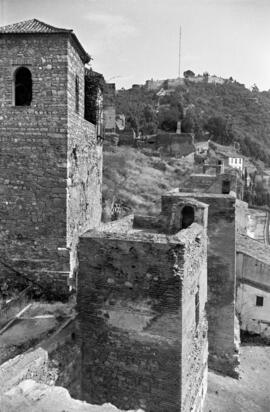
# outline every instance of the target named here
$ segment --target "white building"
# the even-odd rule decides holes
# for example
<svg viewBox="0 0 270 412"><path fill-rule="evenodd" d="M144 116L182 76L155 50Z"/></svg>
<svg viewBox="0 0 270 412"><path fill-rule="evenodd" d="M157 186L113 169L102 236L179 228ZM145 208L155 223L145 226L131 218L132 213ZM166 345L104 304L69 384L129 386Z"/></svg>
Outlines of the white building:
<svg viewBox="0 0 270 412"><path fill-rule="evenodd" d="M237 270L237 281L238 285L237 292L236 308L240 322L241 329L250 333L259 335L270 340L270 247L246 236L240 235L237 238L237 262L236 266Z"/></svg>
<svg viewBox="0 0 270 412"><path fill-rule="evenodd" d="M241 171L243 171L244 165L243 158L241 157L229 157L228 160L228 166L232 167L233 168L237 169Z"/></svg>

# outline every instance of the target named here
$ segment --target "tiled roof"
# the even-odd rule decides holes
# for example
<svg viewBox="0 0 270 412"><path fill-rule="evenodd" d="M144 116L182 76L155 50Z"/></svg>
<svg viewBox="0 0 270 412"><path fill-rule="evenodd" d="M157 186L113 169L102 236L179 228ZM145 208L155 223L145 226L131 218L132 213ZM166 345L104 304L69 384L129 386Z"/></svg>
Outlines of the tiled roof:
<svg viewBox="0 0 270 412"><path fill-rule="evenodd" d="M36 19L32 19L13 24L0 27L0 33L5 33L9 34L14 33L14 34L25 33L55 33L72 32L72 30L71 30L60 28L55 27L47 24Z"/></svg>
<svg viewBox="0 0 270 412"><path fill-rule="evenodd" d="M70 34L72 38L75 42L79 52L81 58L84 63L88 63L91 59L87 52L84 49L74 33L72 29L67 29L55 27L47 24L39 20L35 19L30 19L32 20L28 20L9 25L0 27L0 35L11 34L33 34L37 33L44 34L48 34L65 33Z"/></svg>
<svg viewBox="0 0 270 412"><path fill-rule="evenodd" d="M270 265L270 246L269 246L251 238L245 235L238 234L236 240L236 251L248 255L261 262Z"/></svg>

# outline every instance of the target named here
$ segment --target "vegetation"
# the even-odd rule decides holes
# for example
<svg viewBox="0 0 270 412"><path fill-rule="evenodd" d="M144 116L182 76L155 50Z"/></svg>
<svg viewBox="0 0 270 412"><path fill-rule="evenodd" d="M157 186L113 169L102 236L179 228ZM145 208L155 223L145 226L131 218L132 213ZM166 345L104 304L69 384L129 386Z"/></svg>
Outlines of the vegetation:
<svg viewBox="0 0 270 412"><path fill-rule="evenodd" d="M242 84L229 80L223 84L210 84L206 82L194 83L185 78L185 85L176 88L165 95L160 96L154 91L147 91L144 87L118 91L117 97L117 111L126 114L127 128L132 128L137 131L141 130L145 134L155 133L158 129L175 132L177 121L182 120L182 132L194 132L196 140L207 140L210 136L213 141L226 145L235 142L239 142L241 151L244 155L258 159L270 164L270 92L259 92L258 88L254 85L251 92ZM166 81L163 86L166 90Z"/></svg>
<svg viewBox="0 0 270 412"><path fill-rule="evenodd" d="M162 160L158 157L149 156L147 152L142 152L130 147L121 146L114 148L110 147L104 151L103 186L103 220L110 220L110 214L112 209L116 203L120 204L126 212L135 212L145 214L157 214L160 210L160 203L161 195L167 191L179 186L185 180L192 170L193 163L188 157L181 159L174 159Z"/></svg>
<svg viewBox="0 0 270 412"><path fill-rule="evenodd" d="M99 114L99 93L103 91L105 86L105 82L103 76L96 72L91 69L86 69L85 72L85 119L93 124L96 124Z"/></svg>

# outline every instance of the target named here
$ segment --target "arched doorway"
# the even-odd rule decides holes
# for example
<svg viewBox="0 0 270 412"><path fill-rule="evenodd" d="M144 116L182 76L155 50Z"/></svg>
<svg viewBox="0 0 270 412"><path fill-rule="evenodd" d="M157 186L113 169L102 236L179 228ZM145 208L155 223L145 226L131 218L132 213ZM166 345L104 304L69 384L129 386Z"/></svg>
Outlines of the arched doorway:
<svg viewBox="0 0 270 412"><path fill-rule="evenodd" d="M181 225L181 229L184 229L190 226L194 221L194 211L193 207L186 205L188 206L184 206L184 207L182 210L181 215L182 219L181 220L182 224Z"/></svg>

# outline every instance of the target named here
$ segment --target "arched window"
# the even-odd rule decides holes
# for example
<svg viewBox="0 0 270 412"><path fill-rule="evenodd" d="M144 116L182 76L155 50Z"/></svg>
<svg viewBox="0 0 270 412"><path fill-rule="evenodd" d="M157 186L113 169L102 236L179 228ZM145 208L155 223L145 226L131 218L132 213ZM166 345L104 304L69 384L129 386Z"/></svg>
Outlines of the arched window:
<svg viewBox="0 0 270 412"><path fill-rule="evenodd" d="M75 109L76 113L79 113L79 79L77 75L76 74L75 81Z"/></svg>
<svg viewBox="0 0 270 412"><path fill-rule="evenodd" d="M32 98L32 77L31 73L29 69L25 67L20 67L15 71L14 80L15 102L16 107L17 106L28 106L31 104Z"/></svg>
<svg viewBox="0 0 270 412"><path fill-rule="evenodd" d="M182 210L182 222L181 229L184 229L190 226L194 221L194 211L193 207L189 206L185 206Z"/></svg>

